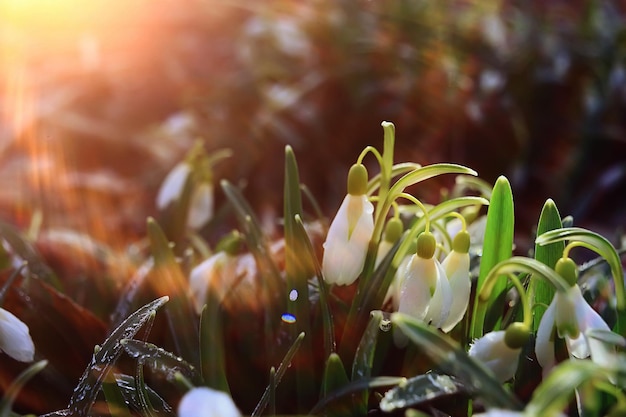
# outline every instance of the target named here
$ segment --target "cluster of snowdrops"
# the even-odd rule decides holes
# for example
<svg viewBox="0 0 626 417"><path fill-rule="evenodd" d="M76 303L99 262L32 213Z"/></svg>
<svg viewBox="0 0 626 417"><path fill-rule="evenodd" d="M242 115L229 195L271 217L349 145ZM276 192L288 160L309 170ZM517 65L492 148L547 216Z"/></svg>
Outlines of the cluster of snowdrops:
<svg viewBox="0 0 626 417"><path fill-rule="evenodd" d="M307 233L317 225L303 222L301 194L294 153L287 148L285 192L285 238L268 250L283 251L289 265L291 247L298 246L296 257L308 259L309 270L296 274L287 264L284 273L289 314L281 319L300 318L302 303L325 303L337 285L356 287L338 351L331 330L326 331L328 358L323 377L322 398L310 414L318 414L339 395L358 397L355 393L390 386L379 399L379 409L385 411L416 407L434 398L460 392L472 399L467 406L467 415L555 415L585 411L589 416L626 412L626 362L620 350L626 346L626 310L623 270L618 250L603 236L585 229L565 226L553 201L548 200L539 218L535 251L529 256L513 256L513 200L509 182L502 176L492 188L476 177L474 170L455 164L420 165L413 163L394 163L394 124L384 122L384 152L367 146L349 171L346 195L325 233L322 259L318 260ZM210 155L198 147L165 178L156 202L160 210L184 200L187 230L200 229L214 215L212 165L230 154L226 152ZM257 256L239 254L242 239L250 246L252 241L238 235L197 262L188 275L188 296L199 315L210 300L222 301L235 277L253 279L258 273ZM372 332L367 320L375 323L375 332L393 331L393 342L400 350L413 343L437 365L427 373L385 379L371 375L372 360L356 354L376 343L364 335ZM585 299L579 283L579 267L569 254L577 246L596 253L607 266L613 283L608 299L613 315L610 325ZM225 385L192 386L187 380L188 390L179 403L177 413L181 417L241 415ZM35 351L27 326L11 313L0 308L0 349L18 361L32 362ZM407 188L444 173L458 175L455 187L439 204L431 205L406 192ZM540 364L542 381L525 405L510 392L528 356ZM291 357L287 354L253 415L259 415L270 402ZM371 177L363 161L372 155L379 171ZM322 307L326 326L332 326L332 312ZM351 378L343 369L348 359L353 359ZM317 289L317 298L308 296L309 286ZM229 196L235 191L231 185L222 183Z"/></svg>

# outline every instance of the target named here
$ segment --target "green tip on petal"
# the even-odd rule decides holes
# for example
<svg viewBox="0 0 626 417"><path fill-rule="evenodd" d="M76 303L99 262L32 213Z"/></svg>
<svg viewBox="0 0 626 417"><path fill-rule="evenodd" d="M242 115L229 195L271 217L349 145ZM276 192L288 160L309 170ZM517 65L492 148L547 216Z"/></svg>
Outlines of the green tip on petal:
<svg viewBox="0 0 626 417"><path fill-rule="evenodd" d="M464 253L468 253L470 245L470 233L465 230L458 232L454 239L452 245L452 249L456 252L466 254Z"/></svg>
<svg viewBox="0 0 626 417"><path fill-rule="evenodd" d="M418 236L417 245L417 255L421 258L425 259L429 259L433 257L436 249L436 240L433 234L429 232L424 232Z"/></svg>
<svg viewBox="0 0 626 417"><path fill-rule="evenodd" d="M505 331L505 335L504 339L505 343L509 348L514 349L520 349L525 345L529 338L530 334L530 330L527 326L519 322L515 322L509 325Z"/></svg>
<svg viewBox="0 0 626 417"><path fill-rule="evenodd" d="M568 257L569 258L561 258L556 262L555 270L559 275L565 279L570 286L577 284L578 278L578 268L576 264L572 259Z"/></svg>
<svg viewBox="0 0 626 417"><path fill-rule="evenodd" d="M398 218L391 218L387 223L385 228L384 239L388 242L394 243L398 241L402 235L404 227L402 221Z"/></svg>
<svg viewBox="0 0 626 417"><path fill-rule="evenodd" d="M348 176L347 188L348 194L357 196L364 195L367 193L368 174L367 170L363 164L354 164L350 169Z"/></svg>

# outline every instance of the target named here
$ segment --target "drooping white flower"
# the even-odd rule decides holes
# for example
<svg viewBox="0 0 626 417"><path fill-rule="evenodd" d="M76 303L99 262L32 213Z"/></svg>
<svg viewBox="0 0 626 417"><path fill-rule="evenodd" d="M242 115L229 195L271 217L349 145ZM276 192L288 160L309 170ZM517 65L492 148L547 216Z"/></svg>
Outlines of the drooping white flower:
<svg viewBox="0 0 626 417"><path fill-rule="evenodd" d="M4 352L17 361L26 362L32 362L34 358L34 354L35 350L33 341L29 333L29 329L27 325L10 312L0 307L0 351Z"/></svg>
<svg viewBox="0 0 626 417"><path fill-rule="evenodd" d="M214 211L214 195L213 184L209 182L201 182L194 190L191 197L187 221L187 227L194 230L197 230L201 228L213 217Z"/></svg>
<svg viewBox="0 0 626 417"><path fill-rule="evenodd" d="M181 162L175 166L167 175L162 183L156 198L156 205L158 209L162 210L181 197L187 178L191 172L191 166L185 162Z"/></svg>
<svg viewBox="0 0 626 417"><path fill-rule="evenodd" d="M354 164L350 171L348 182L348 192L329 228L326 240L323 245L324 251L322 266L325 280L330 284L343 285L350 285L357 279L363 268L369 243L372 237L374 226L373 215L374 207L365 194L367 186L367 172L362 164Z"/></svg>
<svg viewBox="0 0 626 417"><path fill-rule="evenodd" d="M191 194L187 216L187 227L194 230L200 229L213 217L214 209L214 195L213 184L207 179L198 179L198 181L193 187ZM156 205L159 210L163 210L182 197L183 191L190 175L194 175L192 166L189 162L185 161L176 165L168 174L161 185L156 200Z"/></svg>
<svg viewBox="0 0 626 417"><path fill-rule="evenodd" d="M471 284L469 274L470 265L469 248L470 244L469 233L466 231L461 231L455 236L451 251L442 262L442 266L445 272L449 282L453 299L449 314L442 326L443 332L448 332L454 328L461 320L465 314L468 306L471 289Z"/></svg>
<svg viewBox="0 0 626 417"><path fill-rule="evenodd" d="M570 356L580 359L591 357L593 361L602 365L608 365L607 361L613 356L611 347L600 340L587 336L587 332L591 330L611 331L609 327L599 314L586 302L576 281L577 268L574 262L569 258L558 260L555 270L568 281L572 286L565 291L557 291L552 301L542 317L537 333L535 352L539 363L544 371L544 376L548 374L555 364L554 339L555 335L561 338L565 338L567 348Z"/></svg>
<svg viewBox="0 0 626 417"><path fill-rule="evenodd" d="M237 262L237 258L225 252L218 252L211 256L201 263L192 269L189 278L189 290L196 312L200 314L206 301L208 291L214 292L219 300L222 299L227 289L227 283L229 276L233 282L236 276Z"/></svg>
<svg viewBox="0 0 626 417"><path fill-rule="evenodd" d="M231 397L227 393L206 387L196 387L188 391L183 397L178 407L178 417L239 417L242 415L235 405Z"/></svg>
<svg viewBox="0 0 626 417"><path fill-rule="evenodd" d="M469 356L479 361L487 368L492 371L495 376L501 383L513 378L518 365L519 357L523 344L511 347L507 342L506 333L511 330L507 330L493 331L486 334L472 343L468 352ZM526 332L526 340L528 337L528 332Z"/></svg>
<svg viewBox="0 0 626 417"><path fill-rule="evenodd" d="M398 311L409 315L439 328L445 323L449 315L453 298L450 285L443 268L434 255L436 244L434 236L428 232L424 232L418 237L417 254L412 256L404 272L404 277L398 285L400 290Z"/></svg>

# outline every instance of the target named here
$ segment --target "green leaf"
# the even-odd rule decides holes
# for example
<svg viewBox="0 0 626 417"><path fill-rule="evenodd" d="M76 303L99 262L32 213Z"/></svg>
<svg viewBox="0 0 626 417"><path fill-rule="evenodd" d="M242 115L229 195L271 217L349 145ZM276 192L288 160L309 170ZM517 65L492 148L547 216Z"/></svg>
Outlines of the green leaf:
<svg viewBox="0 0 626 417"><path fill-rule="evenodd" d="M515 409L519 410L522 406L518 400L514 397L480 364L474 360L454 341L431 327L409 316L399 313L393 313L391 322L398 326L412 341L423 349L424 353L430 357L444 373L457 377L471 393L475 393L485 404L496 408Z"/></svg>
<svg viewBox="0 0 626 417"><path fill-rule="evenodd" d="M165 376L167 380L173 382L178 372L188 380L192 381L196 384L201 384L200 375L194 366L185 361L181 358L151 343L133 339L122 339L120 342L129 356L139 360L146 365L152 370Z"/></svg>
<svg viewBox="0 0 626 417"><path fill-rule="evenodd" d="M340 388L348 384L349 380L341 359L336 353L332 353L329 357L326 363L322 387L321 397L323 398L331 392Z"/></svg>
<svg viewBox="0 0 626 417"><path fill-rule="evenodd" d="M364 332L356 351L352 367L351 381L371 378L373 362L382 321L383 319L383 313L380 311L372 311L370 315L370 320ZM369 394L366 389L357 401L357 413L364 415L367 411L367 405Z"/></svg>
<svg viewBox="0 0 626 417"><path fill-rule="evenodd" d="M307 251L307 242L296 230L298 226L296 216L302 216L302 207L299 176L296 159L291 146L286 146L285 151L284 206L285 254L285 274L288 294L287 305L287 311L297 319L289 328L294 339L300 331L311 335L310 310L308 287L308 281L314 274L313 260ZM297 360L295 364L295 368L298 399L298 403L301 407L307 396L313 389L314 373L313 367L307 367L305 360ZM303 340L299 355L309 359L312 355L311 339Z"/></svg>
<svg viewBox="0 0 626 417"><path fill-rule="evenodd" d="M151 279L159 295L168 295L171 300L165 313L167 318L171 337L174 341L178 351L176 353L182 356L195 366L199 366L198 345L198 319L187 294L188 282L181 268L176 259L169 242L162 230L153 218L149 218L147 222L148 235L154 263Z"/></svg>
<svg viewBox="0 0 626 417"><path fill-rule="evenodd" d="M447 375L436 372L430 372L409 379L386 392L380 403L380 409L385 412L391 412L400 409L421 404L443 396L454 394L463 391L462 385L454 378Z"/></svg>
<svg viewBox="0 0 626 417"><path fill-rule="evenodd" d="M275 379L266 389L261 399L250 416L253 417L257 417L261 415L268 404L270 397L272 386L277 386L280 382L286 371L290 367L291 363L301 344L306 334L301 333L296 339L285 355L276 372Z"/></svg>
<svg viewBox="0 0 626 417"><path fill-rule="evenodd" d="M145 305L132 314L118 326L104 342L101 347L97 348L76 387L68 405L68 412L74 416L84 417L88 415L105 378L123 351L121 340L132 338L155 313L162 306L168 301L170 297L164 296Z"/></svg>
<svg viewBox="0 0 626 417"><path fill-rule="evenodd" d="M162 415L163 412L168 416L175 416L172 407L155 391L144 384L143 377L140 378L140 387L137 383L137 378L130 375L115 373L117 384L128 403L135 408L140 410L148 416ZM141 364L139 368L144 367Z"/></svg>
<svg viewBox="0 0 626 417"><path fill-rule="evenodd" d="M335 344L333 320L329 302L329 297L327 285L323 278L323 274L321 266L316 258L313 246L306 232L304 225L300 216L295 215L295 232L298 239L304 242L304 251L302 255L308 257L313 261L314 273L317 279L319 295L319 303L321 311L324 334L324 341L325 357L328 357L336 348Z"/></svg>
<svg viewBox="0 0 626 417"><path fill-rule="evenodd" d="M525 414L530 416L539 415L548 417L561 415L562 412L567 406L574 395L575 390L582 384L594 379L607 380L609 375L607 371L592 361L568 360L556 367L553 371L535 390L532 397L525 410Z"/></svg>
<svg viewBox="0 0 626 417"><path fill-rule="evenodd" d="M551 302L554 296L555 291L554 287L544 280L531 277L528 289L528 295L533 298L533 306L534 304L532 331L536 333L541 319L546 308L536 308L543 305L548 306ZM537 231L538 236L546 232L562 228L561 218L557 208L553 200L548 198L543 207L538 224ZM565 246L564 242L555 242L548 245L542 245L536 244L534 258L538 261L553 269L560 257L562 257Z"/></svg>
<svg viewBox="0 0 626 417"><path fill-rule="evenodd" d="M472 339L481 337L483 333L477 331L478 327L483 327L485 323L477 324L476 310L478 306L478 295L482 289L487 275L496 264L511 257L513 245L514 225L514 214L512 190L508 181L504 176L500 176L494 186L488 210L479 276L476 286L477 289L470 335ZM486 329L492 330L497 320L503 316L504 300L500 295L506 288L506 278L502 277L494 286L487 304Z"/></svg>
<svg viewBox="0 0 626 417"><path fill-rule="evenodd" d="M206 385L214 389L230 393L225 367L225 358L223 332L222 322L223 318L220 307L220 302L213 291L208 291L207 303L202 310L200 322L200 349L201 371L203 380Z"/></svg>
<svg viewBox="0 0 626 417"><path fill-rule="evenodd" d="M320 413L335 401L345 396L365 390L396 385L406 380L405 378L399 377L380 376L368 379L353 381L330 393L323 398L309 411L308 415L316 415Z"/></svg>
<svg viewBox="0 0 626 417"><path fill-rule="evenodd" d="M27 382L49 364L47 360L42 360L31 365L20 374L8 387L4 393L0 402L0 417L10 417L12 407L15 400L20 391Z"/></svg>
<svg viewBox="0 0 626 417"><path fill-rule="evenodd" d="M121 390L117 384L114 375L108 373L103 383L102 387L109 412L112 417L131 417L131 415Z"/></svg>

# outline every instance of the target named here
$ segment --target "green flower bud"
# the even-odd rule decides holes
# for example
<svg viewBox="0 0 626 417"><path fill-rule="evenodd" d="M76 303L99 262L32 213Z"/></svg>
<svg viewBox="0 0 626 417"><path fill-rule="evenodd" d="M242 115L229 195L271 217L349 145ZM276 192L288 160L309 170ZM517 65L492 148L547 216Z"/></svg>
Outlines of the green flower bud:
<svg viewBox="0 0 626 417"><path fill-rule="evenodd" d="M242 247L244 242L243 237L239 231L233 230L219 241L216 247L216 252L224 252L230 255L236 255L240 251Z"/></svg>
<svg viewBox="0 0 626 417"><path fill-rule="evenodd" d="M530 330L527 326L520 322L515 322L509 325L505 331L505 335L504 339L505 343L509 348L514 349L519 349L525 345L529 338L530 334Z"/></svg>
<svg viewBox="0 0 626 417"><path fill-rule="evenodd" d="M402 221L398 218L391 218L387 223L385 229L384 237L385 241L393 243L397 242L400 238L403 232L404 227Z"/></svg>
<svg viewBox="0 0 626 417"><path fill-rule="evenodd" d="M576 285L578 280L578 267L572 259L568 257L569 258L560 258L557 262L555 267L555 271L561 276L572 286Z"/></svg>
<svg viewBox="0 0 626 417"><path fill-rule="evenodd" d="M423 232L418 236L417 245L417 255L421 258L425 259L429 259L433 257L436 249L436 240L433 234L429 232Z"/></svg>
<svg viewBox="0 0 626 417"><path fill-rule="evenodd" d="M470 237L469 233L465 230L458 232L454 239L453 238L452 248L455 252L464 253L468 253L470 245Z"/></svg>
<svg viewBox="0 0 626 417"><path fill-rule="evenodd" d="M367 194L368 173L364 165L360 164L354 164L350 169L348 176L347 187L348 194L358 196Z"/></svg>

